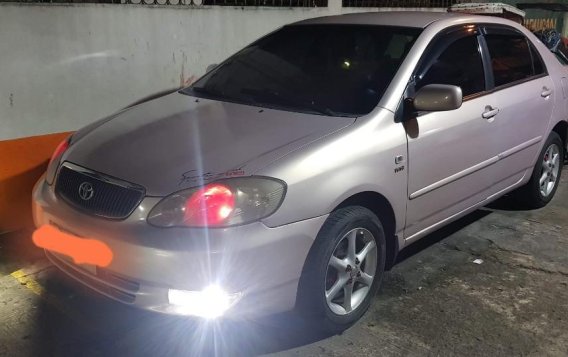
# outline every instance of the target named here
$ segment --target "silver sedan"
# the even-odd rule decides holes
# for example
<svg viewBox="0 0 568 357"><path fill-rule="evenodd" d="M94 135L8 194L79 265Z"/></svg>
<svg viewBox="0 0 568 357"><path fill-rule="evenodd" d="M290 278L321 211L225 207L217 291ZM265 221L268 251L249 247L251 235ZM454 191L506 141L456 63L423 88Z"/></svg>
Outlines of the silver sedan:
<svg viewBox="0 0 568 357"><path fill-rule="evenodd" d="M379 287L384 271L394 264L398 251L442 226L512 191L526 208L544 207L552 198L558 185L568 133L568 70L531 32L515 23L498 18L438 13L397 12L356 14L318 18L291 24L263 37L211 69L190 87L135 105L77 131L57 148L46 173L34 189L35 240L56 266L89 287L120 302L160 312L205 317L250 317L294 310L317 319L332 329L344 329L363 315Z"/></svg>

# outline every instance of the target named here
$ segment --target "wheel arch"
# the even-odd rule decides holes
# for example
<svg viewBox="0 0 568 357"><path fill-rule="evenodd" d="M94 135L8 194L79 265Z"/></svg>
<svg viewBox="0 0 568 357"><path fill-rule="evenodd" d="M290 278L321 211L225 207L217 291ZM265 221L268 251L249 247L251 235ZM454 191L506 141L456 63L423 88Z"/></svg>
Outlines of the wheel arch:
<svg viewBox="0 0 568 357"><path fill-rule="evenodd" d="M552 131L557 133L559 135L563 142L564 147L565 151L568 145L568 121L560 121L553 127Z"/></svg>
<svg viewBox="0 0 568 357"><path fill-rule="evenodd" d="M350 206L361 206L366 208L373 212L379 219L383 225L383 228L385 232L386 248L386 264L385 269L388 270L394 266L399 249L399 243L397 237L395 236L396 226L396 217L392 206L385 196L373 191L366 191L364 192L360 192L349 197L344 200L333 209L333 211Z"/></svg>

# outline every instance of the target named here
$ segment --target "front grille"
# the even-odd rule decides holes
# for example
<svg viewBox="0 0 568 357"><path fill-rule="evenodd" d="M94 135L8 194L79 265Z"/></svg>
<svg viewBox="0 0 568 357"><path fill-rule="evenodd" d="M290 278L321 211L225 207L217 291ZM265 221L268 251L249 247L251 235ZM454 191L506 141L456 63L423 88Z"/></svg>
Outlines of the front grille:
<svg viewBox="0 0 568 357"><path fill-rule="evenodd" d="M116 219L123 219L129 216L141 201L145 194L144 188L122 181L99 174L69 163L65 163L61 168L59 172L55 189L56 194L65 201L74 207L87 213L107 218Z"/></svg>

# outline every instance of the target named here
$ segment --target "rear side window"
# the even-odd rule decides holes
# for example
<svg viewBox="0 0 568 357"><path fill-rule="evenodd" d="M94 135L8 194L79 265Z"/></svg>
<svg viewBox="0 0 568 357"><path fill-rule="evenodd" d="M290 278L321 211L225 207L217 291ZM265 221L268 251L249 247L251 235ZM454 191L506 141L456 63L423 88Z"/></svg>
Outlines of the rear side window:
<svg viewBox="0 0 568 357"><path fill-rule="evenodd" d="M434 60L429 62L426 68L420 71L422 75L417 81L416 90L428 84L443 84L459 86L462 90L463 96L467 96L481 92L485 90L485 81L483 65L478 43L476 36L466 36L458 39L450 43Z"/></svg>
<svg viewBox="0 0 568 357"><path fill-rule="evenodd" d="M489 34L485 36L491 60L491 64L494 77L494 83L496 87L527 79L540 74L544 73L544 66L536 50L530 48L528 41L524 36L517 34Z"/></svg>

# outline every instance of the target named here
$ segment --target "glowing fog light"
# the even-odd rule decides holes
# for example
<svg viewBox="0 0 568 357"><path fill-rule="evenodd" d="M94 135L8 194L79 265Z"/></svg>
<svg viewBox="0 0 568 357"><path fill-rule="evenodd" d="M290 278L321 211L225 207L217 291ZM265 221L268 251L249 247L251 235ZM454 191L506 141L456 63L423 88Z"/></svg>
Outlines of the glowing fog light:
<svg viewBox="0 0 568 357"><path fill-rule="evenodd" d="M214 318L222 316L239 298L241 294L227 294L223 289L216 285L211 285L201 291L190 291L169 289L168 294L169 304L175 306L177 311L182 314L191 315L208 318Z"/></svg>

